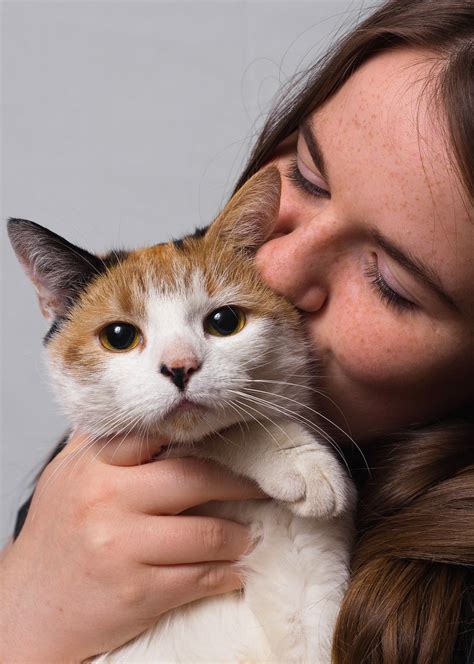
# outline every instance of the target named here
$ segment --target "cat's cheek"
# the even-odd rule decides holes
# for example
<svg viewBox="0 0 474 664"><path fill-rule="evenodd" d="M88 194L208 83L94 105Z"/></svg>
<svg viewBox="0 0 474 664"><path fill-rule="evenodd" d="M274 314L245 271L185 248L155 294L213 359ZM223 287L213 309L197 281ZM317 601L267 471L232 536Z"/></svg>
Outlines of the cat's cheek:
<svg viewBox="0 0 474 664"><path fill-rule="evenodd" d="M56 400L74 427L99 435L104 431L103 421L109 420L115 406L112 387L104 379L106 368L106 362L95 349L86 350L83 346L74 363L68 364L63 350L64 346L58 338L53 344L49 344L46 350L46 362Z"/></svg>

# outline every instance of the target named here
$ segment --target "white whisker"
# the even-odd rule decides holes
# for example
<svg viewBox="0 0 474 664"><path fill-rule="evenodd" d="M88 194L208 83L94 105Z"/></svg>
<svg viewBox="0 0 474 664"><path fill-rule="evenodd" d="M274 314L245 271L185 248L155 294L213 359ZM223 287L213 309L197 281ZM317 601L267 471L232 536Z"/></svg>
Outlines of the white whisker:
<svg viewBox="0 0 474 664"><path fill-rule="evenodd" d="M321 429L312 421L298 413L291 411L283 406L278 406L273 403L255 396L235 391L235 393L255 403L264 405L266 407L276 411L281 414L283 411L283 416L300 423L300 425L303 421L306 427L314 431L332 447L333 447L349 472L350 470L347 462L342 451L337 444L325 431Z"/></svg>
<svg viewBox="0 0 474 664"><path fill-rule="evenodd" d="M290 440L290 438L288 434L268 416L257 409L253 407L246 403L244 408L242 402L235 400L239 405L244 411L248 408L255 412L261 417L263 417L267 420L272 424L281 430L284 435ZM255 422L259 424L274 441L279 450L281 447L278 441L275 437L261 421L250 413L248 414Z"/></svg>
<svg viewBox="0 0 474 664"><path fill-rule="evenodd" d="M280 393L274 394L274 393L244 386L244 390L263 394L267 394L273 397L282 398L292 402L303 408L315 414L318 418L322 418L330 424L348 439L360 454L366 466L367 470L369 470L368 462L361 448L352 437L332 420L320 412L312 408L306 404L302 403L297 400ZM343 459L344 457L339 447L336 447L335 441L324 430L320 428L313 422L304 418L307 423L311 423L313 427L317 427L317 431L322 435L335 447ZM285 381L274 381L256 380L252 382L268 382L286 385ZM295 385L294 383L288 383L290 385ZM287 413L292 413L288 409Z"/></svg>
<svg viewBox="0 0 474 664"><path fill-rule="evenodd" d="M251 379L251 382L258 383L266 383L277 384L285 386L287 385L294 386L301 389L305 389L326 399L336 408L345 421L344 413L335 401L322 391L308 385L300 384L287 381L281 381L266 379ZM348 432L337 426L334 422L327 418L325 418L328 422L340 431L344 436L348 438L351 443L356 444ZM233 379L239 381L244 381L247 379ZM320 417L324 417L321 413L317 413Z"/></svg>

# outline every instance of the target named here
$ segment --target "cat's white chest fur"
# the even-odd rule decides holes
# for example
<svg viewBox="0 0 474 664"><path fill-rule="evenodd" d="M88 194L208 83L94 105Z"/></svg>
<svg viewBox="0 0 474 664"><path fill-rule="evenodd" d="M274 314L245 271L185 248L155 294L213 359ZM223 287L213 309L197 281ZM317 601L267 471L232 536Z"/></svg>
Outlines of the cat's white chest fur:
<svg viewBox="0 0 474 664"><path fill-rule="evenodd" d="M125 646L96 660L101 663L151 664L198 663L270 663L329 664L333 629L347 581L352 530L351 507L353 496L352 486L330 452L298 424L280 419L264 432L255 424L245 431L245 441L237 426L225 432L229 445L212 437L194 451L194 455L216 459L233 470L251 477L276 500L210 504L192 512L233 519L251 525L258 542L241 563L245 579L245 590L202 600L174 610L161 617L156 626Z"/></svg>

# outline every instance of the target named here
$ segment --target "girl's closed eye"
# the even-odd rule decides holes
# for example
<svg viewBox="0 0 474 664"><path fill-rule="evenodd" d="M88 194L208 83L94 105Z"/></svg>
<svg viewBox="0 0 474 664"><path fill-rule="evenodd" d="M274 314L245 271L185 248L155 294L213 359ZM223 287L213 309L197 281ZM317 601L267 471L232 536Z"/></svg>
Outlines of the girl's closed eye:
<svg viewBox="0 0 474 664"><path fill-rule="evenodd" d="M330 192L317 185L306 178L302 173L298 165L297 158L293 158L286 173L287 178L300 189L303 193L320 198L330 199L331 196Z"/></svg>
<svg viewBox="0 0 474 664"><path fill-rule="evenodd" d="M395 291L386 281L380 271L376 261L372 261L365 269L365 274L369 279L372 287L383 302L399 312L413 311L419 308L417 304L407 299Z"/></svg>

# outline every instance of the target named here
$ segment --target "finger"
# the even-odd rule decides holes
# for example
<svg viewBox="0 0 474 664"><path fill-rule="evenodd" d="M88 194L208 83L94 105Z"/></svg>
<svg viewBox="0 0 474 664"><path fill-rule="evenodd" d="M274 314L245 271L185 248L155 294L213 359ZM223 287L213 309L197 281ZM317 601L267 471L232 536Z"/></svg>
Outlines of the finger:
<svg viewBox="0 0 474 664"><path fill-rule="evenodd" d="M154 594L156 604L160 607L164 605L168 608L174 608L205 597L222 594L241 589L243 585L243 579L238 567L235 563L225 562L211 562L183 565L146 567L145 573L148 575L147 582L150 588L157 588ZM149 596L153 601L151 592Z"/></svg>
<svg viewBox="0 0 474 664"><path fill-rule="evenodd" d="M151 461L163 445L169 443L166 439L158 437L141 437L135 434L125 435L121 434L94 439L92 435L82 431L75 431L61 455L77 454L82 450L89 460L92 457L109 465L122 466L131 466L140 465Z"/></svg>
<svg viewBox="0 0 474 664"><path fill-rule="evenodd" d="M200 516L187 516L165 517L145 516L137 520L133 529L135 534L134 541L139 550L135 557L144 563L158 565L189 564L210 561L236 561L251 549L252 543L249 529L241 524L225 519Z"/></svg>
<svg viewBox="0 0 474 664"><path fill-rule="evenodd" d="M251 479L235 475L224 467L212 461L186 457L180 458L159 460L136 469L131 473L124 474L124 492L129 488L129 505L138 511L158 515L175 515L193 507L211 501L225 501L269 498Z"/></svg>

